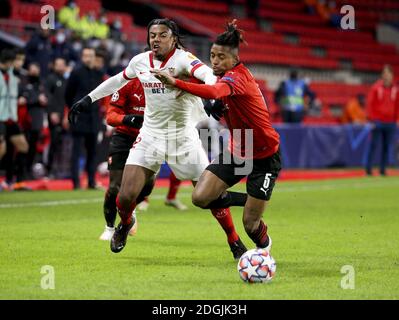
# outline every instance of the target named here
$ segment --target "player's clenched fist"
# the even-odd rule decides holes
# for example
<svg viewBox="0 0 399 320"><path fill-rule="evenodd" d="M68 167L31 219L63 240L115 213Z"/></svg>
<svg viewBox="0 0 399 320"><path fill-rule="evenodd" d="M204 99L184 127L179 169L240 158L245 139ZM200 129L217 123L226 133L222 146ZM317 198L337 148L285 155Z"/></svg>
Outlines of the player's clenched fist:
<svg viewBox="0 0 399 320"><path fill-rule="evenodd" d="M88 95L83 98L72 105L71 109L69 111L68 115L68 119L70 123L75 124L77 121L78 115L84 110L89 108L92 102L91 98Z"/></svg>

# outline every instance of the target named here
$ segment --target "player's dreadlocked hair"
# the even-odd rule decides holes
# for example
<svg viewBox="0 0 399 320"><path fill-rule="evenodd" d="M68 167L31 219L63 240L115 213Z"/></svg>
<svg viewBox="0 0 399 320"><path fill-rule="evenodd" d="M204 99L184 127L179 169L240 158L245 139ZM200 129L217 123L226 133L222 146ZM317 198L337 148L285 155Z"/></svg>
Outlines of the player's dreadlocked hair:
<svg viewBox="0 0 399 320"><path fill-rule="evenodd" d="M238 49L241 42L242 43L246 44L246 42L243 38L243 35L244 31L240 29L237 28L236 19L232 20L234 21L228 23L226 26L226 30L223 34L218 35L216 41L213 43L217 44L215 45L228 46L234 49Z"/></svg>
<svg viewBox="0 0 399 320"><path fill-rule="evenodd" d="M172 32L172 33L176 38L176 48L180 49L185 48L185 47L182 41L182 37L179 32L179 28L175 22L174 21L167 18L163 18L165 19L154 19L148 24L147 29L147 44L148 48L150 48L149 35L149 31L152 25L164 25L168 27Z"/></svg>

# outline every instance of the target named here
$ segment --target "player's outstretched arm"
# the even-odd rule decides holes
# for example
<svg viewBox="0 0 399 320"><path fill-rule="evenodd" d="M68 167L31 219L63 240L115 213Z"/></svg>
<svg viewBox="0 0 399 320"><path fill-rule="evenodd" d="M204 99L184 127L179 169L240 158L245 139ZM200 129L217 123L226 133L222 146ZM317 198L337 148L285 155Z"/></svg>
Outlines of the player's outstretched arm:
<svg viewBox="0 0 399 320"><path fill-rule="evenodd" d="M166 85L173 86L205 99L219 99L223 97L228 96L232 93L231 88L227 83L217 83L213 85L202 84L198 84L186 82L175 78L171 76L167 73L162 71L156 70L151 71L154 75L154 76Z"/></svg>
<svg viewBox="0 0 399 320"><path fill-rule="evenodd" d="M78 115L83 111L90 107L91 103L92 103L119 90L120 89L129 82L129 79L126 79L123 72L120 73L108 79L102 83L95 89L86 96L81 99L72 105L68 115L68 120L72 123L76 123Z"/></svg>

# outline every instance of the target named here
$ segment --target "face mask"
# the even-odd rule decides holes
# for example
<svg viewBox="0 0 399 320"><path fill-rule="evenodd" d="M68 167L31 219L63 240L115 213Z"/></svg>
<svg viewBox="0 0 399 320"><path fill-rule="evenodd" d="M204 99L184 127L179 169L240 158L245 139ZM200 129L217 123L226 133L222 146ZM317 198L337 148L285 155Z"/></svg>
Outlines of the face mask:
<svg viewBox="0 0 399 320"><path fill-rule="evenodd" d="M63 33L57 33L56 38L57 43L61 44L62 42L63 44L66 38L66 35Z"/></svg>

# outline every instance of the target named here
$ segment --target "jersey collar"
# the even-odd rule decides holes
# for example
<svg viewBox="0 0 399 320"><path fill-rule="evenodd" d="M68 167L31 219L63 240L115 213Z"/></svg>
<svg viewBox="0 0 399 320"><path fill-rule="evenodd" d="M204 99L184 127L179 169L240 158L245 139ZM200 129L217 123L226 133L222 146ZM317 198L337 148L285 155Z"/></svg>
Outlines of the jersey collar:
<svg viewBox="0 0 399 320"><path fill-rule="evenodd" d="M176 50L176 48L174 48L166 57L162 63L160 67L161 70L164 66L165 66L168 61L174 54ZM153 52L150 52L149 58L150 62L150 67L153 68L154 68L154 61L153 63L154 57Z"/></svg>

